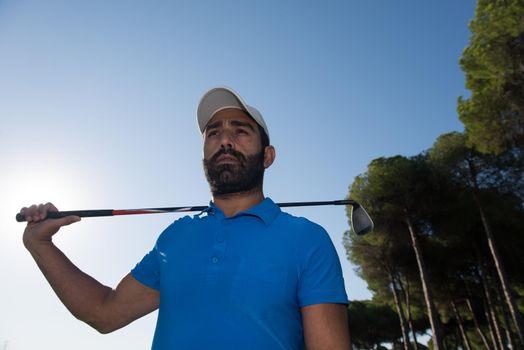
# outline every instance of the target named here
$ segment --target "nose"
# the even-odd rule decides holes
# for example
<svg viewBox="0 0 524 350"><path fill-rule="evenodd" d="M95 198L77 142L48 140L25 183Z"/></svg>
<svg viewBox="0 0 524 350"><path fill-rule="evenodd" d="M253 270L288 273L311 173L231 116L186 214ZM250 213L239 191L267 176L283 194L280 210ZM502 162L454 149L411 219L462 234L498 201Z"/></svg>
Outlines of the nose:
<svg viewBox="0 0 524 350"><path fill-rule="evenodd" d="M234 144L234 135L230 132L226 130L224 130L221 134L220 145L221 143L221 148L227 149L228 148L233 148Z"/></svg>

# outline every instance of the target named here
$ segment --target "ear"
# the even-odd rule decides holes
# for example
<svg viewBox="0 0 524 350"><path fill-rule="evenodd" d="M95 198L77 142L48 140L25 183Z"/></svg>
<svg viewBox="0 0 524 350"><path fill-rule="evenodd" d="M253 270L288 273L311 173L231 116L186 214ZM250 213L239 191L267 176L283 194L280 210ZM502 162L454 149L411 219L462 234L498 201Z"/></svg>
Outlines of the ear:
<svg viewBox="0 0 524 350"><path fill-rule="evenodd" d="M266 169L270 167L274 161L276 156L276 152L274 147L270 145L268 146L266 146L264 152L264 168L266 168Z"/></svg>

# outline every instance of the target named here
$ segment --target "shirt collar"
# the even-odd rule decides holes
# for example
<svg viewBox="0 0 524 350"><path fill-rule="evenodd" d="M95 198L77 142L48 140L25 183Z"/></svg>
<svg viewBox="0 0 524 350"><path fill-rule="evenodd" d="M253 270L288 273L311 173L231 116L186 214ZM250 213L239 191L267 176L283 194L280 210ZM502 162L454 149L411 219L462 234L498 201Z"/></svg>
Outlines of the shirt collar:
<svg viewBox="0 0 524 350"><path fill-rule="evenodd" d="M281 211L280 207L279 207L267 196L263 201L245 211L240 212L230 218L233 218L245 215L249 215L257 217L263 221L266 226L270 225ZM221 217L225 217L223 213L211 200L208 207L201 213L205 212L212 215L217 215Z"/></svg>

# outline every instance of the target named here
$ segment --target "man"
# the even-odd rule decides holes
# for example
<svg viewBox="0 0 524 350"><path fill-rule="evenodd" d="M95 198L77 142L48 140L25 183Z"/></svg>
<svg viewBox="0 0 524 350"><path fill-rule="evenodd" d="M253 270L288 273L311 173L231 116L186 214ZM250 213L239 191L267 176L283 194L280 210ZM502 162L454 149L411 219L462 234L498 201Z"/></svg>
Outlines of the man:
<svg viewBox="0 0 524 350"><path fill-rule="evenodd" d="M52 242L52 236L63 226L79 221L79 217L46 220L46 212L58 210L50 203L21 209L28 222L23 237L24 243L57 295L74 316L103 333L114 331L159 308L158 319L152 349L301 349L304 343L308 349L349 349L349 340L346 313L347 300L339 260L332 243L324 229L308 220L286 214L263 194L263 174L275 159L275 148L270 145L268 128L259 111L245 103L239 95L229 88L221 87L209 90L199 103L197 120L204 139L203 152L204 170L211 189L213 199L208 208L194 217L187 216L177 220L160 235L155 246L119 284L115 289L103 285L77 268Z"/></svg>

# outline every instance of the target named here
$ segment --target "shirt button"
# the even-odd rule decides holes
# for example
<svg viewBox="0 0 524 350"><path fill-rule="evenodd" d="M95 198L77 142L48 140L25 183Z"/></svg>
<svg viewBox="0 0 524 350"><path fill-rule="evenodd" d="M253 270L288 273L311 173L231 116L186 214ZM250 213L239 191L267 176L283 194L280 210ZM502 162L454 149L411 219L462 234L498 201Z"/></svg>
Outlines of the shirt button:
<svg viewBox="0 0 524 350"><path fill-rule="evenodd" d="M217 236L216 239L216 241L220 243L223 242L223 237L219 236Z"/></svg>
<svg viewBox="0 0 524 350"><path fill-rule="evenodd" d="M218 263L219 259L218 257L214 256L212 257L212 261L214 264Z"/></svg>

